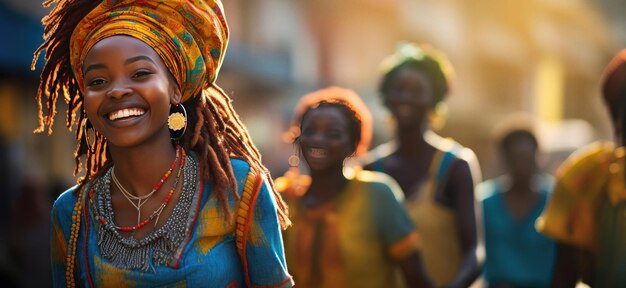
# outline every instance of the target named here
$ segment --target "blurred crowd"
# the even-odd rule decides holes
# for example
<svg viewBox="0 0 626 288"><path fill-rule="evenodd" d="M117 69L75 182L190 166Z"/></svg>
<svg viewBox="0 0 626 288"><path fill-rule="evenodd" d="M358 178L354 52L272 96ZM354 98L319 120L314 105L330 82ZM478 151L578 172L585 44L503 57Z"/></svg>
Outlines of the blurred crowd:
<svg viewBox="0 0 626 288"><path fill-rule="evenodd" d="M352 279L343 260L332 256L343 253L340 240L353 235L340 225L367 215L372 217L372 223L359 223L365 230L385 222L378 244L389 249L393 262L365 254L367 244L346 254L377 267L398 265L406 277L448 287L571 287L581 281L601 287L618 287L620 270L602 271L602 267L619 267L622 250L617 251L624 227L612 220L624 207L620 190L606 197L606 186L624 185L623 151L616 147L623 145L623 115L618 108L625 96L626 78L615 53L626 46L626 23L614 12L626 6L608 1L579 1L575 4L504 1L498 4L478 0L474 8L458 1L389 1L395 4L381 4L376 1L319 1L295 4L288 1L235 1L225 4L233 35L220 80L251 134L276 182L288 200L294 225L285 232L285 246L289 268L301 287L334 287ZM75 183L72 136L58 119L55 136L33 135L37 108L33 100L39 73L29 71L30 59L43 32L38 24L42 11L28 12L38 1L4 1L0 1L0 31L6 31L18 22L26 39L16 40L0 50L0 278L6 287L50 287L50 210L55 198ZM333 96L302 105L301 96L334 84L353 90L322 90ZM351 195L351 201L372 201L381 205L356 207L333 201L339 195ZM355 189L373 195L390 192L393 199L372 198L364 200L348 192ZM599 191L590 204L579 190ZM338 143L337 161L319 160L331 156L333 143ZM578 179L600 179L597 187L588 187ZM382 282L394 272L376 268ZM346 93L355 95L358 100L334 99ZM521 6L515 15L507 3ZM452 38L463 33L466 44ZM385 188L363 183L384 182ZM328 112L346 106L349 112ZM572 217L582 209L590 215ZM360 126L365 117L370 117L368 126ZM355 12L343 20L341 12ZM359 190L347 182L366 186ZM588 222L599 223L596 227L583 226ZM352 136L339 143L341 134ZM605 213L598 217L597 206ZM416 10L419 17L407 15ZM293 21L291 26L278 20ZM436 21L423 20L432 15ZM12 36L0 33L5 40Z"/></svg>

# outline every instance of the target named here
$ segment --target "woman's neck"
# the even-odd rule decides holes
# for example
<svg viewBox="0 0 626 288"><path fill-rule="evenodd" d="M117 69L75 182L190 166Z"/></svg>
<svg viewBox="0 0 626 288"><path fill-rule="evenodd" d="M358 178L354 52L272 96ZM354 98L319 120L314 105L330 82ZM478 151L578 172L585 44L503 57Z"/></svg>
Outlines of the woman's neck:
<svg viewBox="0 0 626 288"><path fill-rule="evenodd" d="M110 150L115 170L115 175L125 189L137 196L141 196L149 193L160 180L168 170L176 157L176 150L169 140L167 141L153 142L129 148L110 146ZM171 174L175 173L176 169L173 170Z"/></svg>
<svg viewBox="0 0 626 288"><path fill-rule="evenodd" d="M311 199L311 203L310 204L314 206L330 200L342 190L348 182L348 179L343 175L342 168L338 169L330 169L326 171L311 172L311 177L312 181L305 197Z"/></svg>
<svg viewBox="0 0 626 288"><path fill-rule="evenodd" d="M417 155L420 151L424 151L423 147L429 146L429 144L426 140L424 136L427 130L427 127L418 126L413 127L398 127L397 133L398 151L397 149L398 154L406 156L412 156Z"/></svg>
<svg viewBox="0 0 626 288"><path fill-rule="evenodd" d="M532 177L528 178L527 177L521 178L519 178L511 177L510 183L509 192L515 194L531 194L536 191L536 187L534 187L533 179Z"/></svg>

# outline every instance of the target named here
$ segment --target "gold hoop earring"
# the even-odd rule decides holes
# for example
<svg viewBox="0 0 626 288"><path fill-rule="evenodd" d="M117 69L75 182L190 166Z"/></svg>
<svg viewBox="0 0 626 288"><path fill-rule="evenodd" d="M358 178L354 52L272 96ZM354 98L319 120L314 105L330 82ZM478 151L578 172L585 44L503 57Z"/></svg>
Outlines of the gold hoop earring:
<svg viewBox="0 0 626 288"><path fill-rule="evenodd" d="M179 140L183 136L187 126L187 115L186 110L182 104L179 103L171 106L170 110L170 114L168 118L168 127L170 132L170 136L172 140Z"/></svg>

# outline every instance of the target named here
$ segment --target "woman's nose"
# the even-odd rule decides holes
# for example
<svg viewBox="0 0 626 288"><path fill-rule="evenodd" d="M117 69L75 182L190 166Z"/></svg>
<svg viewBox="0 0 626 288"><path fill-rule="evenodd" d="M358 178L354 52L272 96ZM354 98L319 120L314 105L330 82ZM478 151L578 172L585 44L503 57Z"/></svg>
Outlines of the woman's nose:
<svg viewBox="0 0 626 288"><path fill-rule="evenodd" d="M125 85L121 83L119 84L115 84L110 87L112 88L108 90L106 94L108 97L117 98L121 98L131 93L133 91Z"/></svg>

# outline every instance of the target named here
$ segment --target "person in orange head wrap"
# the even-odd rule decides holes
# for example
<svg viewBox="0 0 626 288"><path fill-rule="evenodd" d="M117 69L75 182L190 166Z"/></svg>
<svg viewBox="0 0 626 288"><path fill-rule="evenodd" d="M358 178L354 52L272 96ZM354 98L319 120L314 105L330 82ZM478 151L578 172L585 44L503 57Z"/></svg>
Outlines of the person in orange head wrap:
<svg viewBox="0 0 626 288"><path fill-rule="evenodd" d="M357 93L349 89L332 86L305 94L297 104L286 139L294 144L295 152L289 159L290 169L285 175L276 179L276 186L284 195L290 205L295 225L285 233L286 258L300 287L312 288L356 287L360 288L401 287L434 287L427 275L421 261L421 239L403 206L402 192L395 181L385 174L367 171L345 169L346 161L367 151L372 137L372 121L370 111ZM300 157L308 169L308 175L298 173Z"/></svg>
<svg viewBox="0 0 626 288"><path fill-rule="evenodd" d="M171 1L93 1L68 0L44 2L57 5L42 21L45 27L44 42L35 54L45 50L46 63L42 72L38 95L40 127L35 131L51 133L58 98L62 96L68 106L66 125L68 129L76 128L75 175L84 172L77 185L64 193L56 200L52 210L51 236L53 281L56 287L93 286L105 287L128 286L253 287L290 287L294 285L286 267L280 229L289 226L286 206L274 188L267 169L261 164L260 155L231 104L231 100L215 83L227 46L229 33L221 2L217 0Z"/></svg>
<svg viewBox="0 0 626 288"><path fill-rule="evenodd" d="M598 141L576 151L558 168L555 187L550 200L536 224L538 230L557 241L557 257L552 287L575 287L579 280L595 287L626 287L626 171L624 167L626 136L626 48L611 60L604 72L602 86L602 95L608 111L614 131L616 142Z"/></svg>

